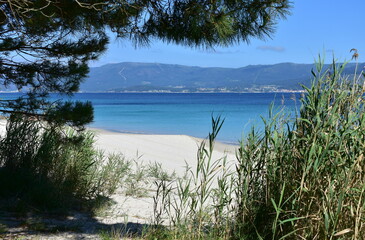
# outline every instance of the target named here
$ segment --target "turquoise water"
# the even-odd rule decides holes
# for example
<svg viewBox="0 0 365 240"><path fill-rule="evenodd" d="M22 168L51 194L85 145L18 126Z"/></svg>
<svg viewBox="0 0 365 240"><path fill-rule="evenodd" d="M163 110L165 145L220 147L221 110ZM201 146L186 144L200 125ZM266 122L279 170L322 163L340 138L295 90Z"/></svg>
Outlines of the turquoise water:
<svg viewBox="0 0 365 240"><path fill-rule="evenodd" d="M220 115L225 118L225 122L217 139L224 142L236 143L246 133L250 130L253 125L262 127L261 116L266 117L268 116L269 105L273 102L278 107L284 106L287 111L292 112L297 108L298 101L296 102L291 99L294 97L299 100L299 94L285 93L196 93L192 94L170 93L77 93L72 99L84 101L88 100L92 102L94 107L94 122L88 126L92 127L121 132L141 133L152 134L184 134L203 138L207 136L211 128L211 117ZM16 94L1 93L0 98L12 98L20 95ZM51 96L56 99L56 94Z"/></svg>

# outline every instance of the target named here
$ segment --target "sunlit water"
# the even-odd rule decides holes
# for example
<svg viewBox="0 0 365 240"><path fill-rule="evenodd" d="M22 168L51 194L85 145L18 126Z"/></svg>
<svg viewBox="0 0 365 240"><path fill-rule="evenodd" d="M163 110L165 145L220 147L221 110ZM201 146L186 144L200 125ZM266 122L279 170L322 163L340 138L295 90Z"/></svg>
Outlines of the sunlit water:
<svg viewBox="0 0 365 240"><path fill-rule="evenodd" d="M153 134L184 134L202 138L206 137L211 129L211 118L219 115L226 120L218 136L218 140L225 142L236 143L241 139L243 135L248 133L252 126L262 127L262 122L261 117L267 118L271 102L278 108L284 107L285 111L292 113L299 108L299 94L285 93L216 93L212 94L204 93L185 94L161 93L77 93L73 98L74 100L91 101L94 107L94 122L88 126L92 127L121 132ZM0 93L0 98L7 99L19 96L19 94L13 93ZM56 98L56 94L51 97Z"/></svg>

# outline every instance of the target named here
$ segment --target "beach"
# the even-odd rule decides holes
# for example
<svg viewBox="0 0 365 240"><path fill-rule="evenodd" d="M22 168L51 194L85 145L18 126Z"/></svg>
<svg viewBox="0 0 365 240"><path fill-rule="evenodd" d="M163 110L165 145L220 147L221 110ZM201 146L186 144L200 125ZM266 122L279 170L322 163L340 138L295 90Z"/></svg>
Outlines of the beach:
<svg viewBox="0 0 365 240"><path fill-rule="evenodd" d="M166 172L171 173L175 172L177 177L182 177L186 170L187 165L193 169L196 167L197 159L197 151L203 139L193 137L185 135L158 135L136 134L128 134L108 131L97 129L91 129L95 134L95 148L102 150L105 154L120 153L127 159L134 161L138 164L146 165L153 163L159 163ZM153 215L153 198L155 190L153 185L146 185L147 195L142 197L128 196L123 193L123 189L120 189L111 197L115 203L111 208L107 217L97 219L105 224L112 224L126 221L130 222L146 224L151 223ZM214 160L221 158L226 157L228 162L233 162L235 158L235 152L238 146L224 144L216 141L213 156Z"/></svg>
<svg viewBox="0 0 365 240"><path fill-rule="evenodd" d="M166 135L144 134L130 134L114 132L92 128L94 129L89 129L95 133L95 147L103 151L107 154L117 153L121 153L128 159L146 163L152 163L156 162L161 164L164 169L170 172L174 171L179 175L183 174L187 164L192 167L196 166L197 156L197 151L201 143L204 139L192 137L187 135ZM228 160L235 159L235 151L238 146L216 142L215 145L213 155L213 159L217 159L226 156Z"/></svg>
<svg viewBox="0 0 365 240"><path fill-rule="evenodd" d="M116 153L119 154L132 163L133 167L139 166L141 167L156 163L163 168L162 170L174 175L175 179L183 176L188 166L192 169L195 169L197 161L197 151L199 147L204 139L192 137L187 135L167 135L145 134L131 134L108 131L94 128L89 128L86 130L94 132L94 147L103 152L105 156ZM127 195L122 187L117 190L111 197L113 203L108 209L104 209L101 215L95 217L99 224L109 225L125 223L151 224L153 216L153 198L156 189L152 181L141 186L147 192L142 196ZM235 153L237 146L216 142L214 147L213 156L214 160L226 157L228 161L235 161ZM6 132L6 120L0 121L0 133L3 137Z"/></svg>

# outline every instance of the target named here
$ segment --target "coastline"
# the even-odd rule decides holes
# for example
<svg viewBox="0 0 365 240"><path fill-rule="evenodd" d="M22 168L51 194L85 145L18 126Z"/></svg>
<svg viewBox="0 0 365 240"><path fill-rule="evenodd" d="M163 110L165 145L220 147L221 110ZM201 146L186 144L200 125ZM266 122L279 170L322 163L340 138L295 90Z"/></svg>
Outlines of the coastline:
<svg viewBox="0 0 365 240"><path fill-rule="evenodd" d="M184 91L179 92L159 90L153 91L111 91L79 91L74 93L78 93L95 94L102 93L100 94L111 93L134 93L138 94L153 93L158 93L179 94L228 94L232 93L232 94L263 93L293 93L304 93L305 91L306 90L286 89L281 89L283 90L271 91L188 91L184 92ZM0 91L0 93L10 93L20 94L25 93L17 90L16 90L12 91ZM52 92L57 94L59 92Z"/></svg>
<svg viewBox="0 0 365 240"><path fill-rule="evenodd" d="M192 136L188 134L160 133L154 133L139 131L128 131L118 130L107 128L96 126L98 127L91 126L90 127L86 127L86 129L97 132L98 133L107 134L111 134L113 133L118 134L122 134L141 135L162 135L171 136L175 135L184 136L184 135L198 140L201 141L205 140L207 137L204 138L200 137ZM230 146L239 147L239 140L235 141L228 141L217 140L216 143L220 145L221 144L227 145Z"/></svg>
<svg viewBox="0 0 365 240"><path fill-rule="evenodd" d="M211 130L211 116L220 116L226 120L217 138L220 142L231 145L239 145L239 141L241 141L251 129L251 126L261 126L262 121L260 116L267 116L270 104L274 102L275 106L279 106L284 105L290 111L296 107L295 101L291 100L293 95L289 93L184 93L87 93L76 93L72 98L63 100L87 101L91 101L94 108L94 116L95 122L89 125L91 127L104 129L123 133L152 134L186 134L195 137L202 138L206 138ZM64 98L55 94L51 94L49 98L53 101ZM15 98L17 95L8 94L5 98ZM299 99L299 95L295 95L295 99Z"/></svg>
<svg viewBox="0 0 365 240"><path fill-rule="evenodd" d="M270 91L198 91L194 92L194 91L179 92L159 90L153 91L94 91L96 92L88 91L80 91L76 93L88 93L95 94L102 93L100 94L111 93L119 93L124 94L122 93L135 94L147 94L151 93L156 94L160 93L165 94L264 94L269 93L267 94L280 93L303 93L306 91L304 90L298 90L284 89L286 90Z"/></svg>

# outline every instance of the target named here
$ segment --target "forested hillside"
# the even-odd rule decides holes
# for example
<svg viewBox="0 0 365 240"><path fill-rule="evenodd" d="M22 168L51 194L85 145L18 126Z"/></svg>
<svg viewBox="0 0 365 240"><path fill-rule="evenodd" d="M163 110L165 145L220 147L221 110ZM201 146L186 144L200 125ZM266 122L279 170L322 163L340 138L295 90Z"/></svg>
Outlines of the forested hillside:
<svg viewBox="0 0 365 240"><path fill-rule="evenodd" d="M309 85L311 77L311 71L313 64L282 63L271 65L251 65L240 68L197 67L167 64L151 63L134 63L127 62L123 63L108 64L100 67L91 68L89 76L81 86L81 91L88 91L92 92L105 91L133 91L140 92L151 91L194 92L215 91L219 92L230 91L234 91L241 92L299 90L301 89L300 84ZM348 64L344 72L350 74L354 73L355 68L355 64ZM363 70L364 62L357 68Z"/></svg>

